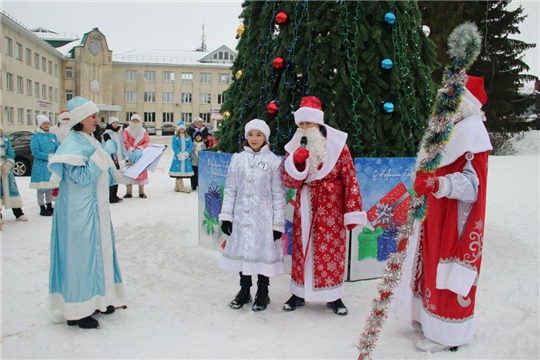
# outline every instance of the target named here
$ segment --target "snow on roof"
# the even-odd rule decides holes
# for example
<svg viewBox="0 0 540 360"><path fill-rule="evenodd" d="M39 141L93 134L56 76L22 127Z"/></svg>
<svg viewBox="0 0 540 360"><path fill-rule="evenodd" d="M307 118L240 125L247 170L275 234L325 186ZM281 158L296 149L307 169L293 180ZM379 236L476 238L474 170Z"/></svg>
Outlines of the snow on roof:
<svg viewBox="0 0 540 360"><path fill-rule="evenodd" d="M65 56L69 58L72 58L71 51L74 47L79 46L81 43L81 39L79 39L57 48L57 50Z"/></svg>
<svg viewBox="0 0 540 360"><path fill-rule="evenodd" d="M137 49L118 54L113 55L113 62L138 63L167 64L190 65L206 65L200 62L200 60L212 52L201 52L190 50L176 50L154 49ZM229 68L232 64L223 64L209 63L208 65L216 66L218 65L222 65Z"/></svg>

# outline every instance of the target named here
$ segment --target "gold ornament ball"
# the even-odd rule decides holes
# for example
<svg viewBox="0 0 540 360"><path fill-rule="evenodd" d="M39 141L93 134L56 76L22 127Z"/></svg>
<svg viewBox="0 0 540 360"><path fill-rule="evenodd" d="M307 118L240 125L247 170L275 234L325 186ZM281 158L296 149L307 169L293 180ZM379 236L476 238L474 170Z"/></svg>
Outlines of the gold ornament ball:
<svg viewBox="0 0 540 360"><path fill-rule="evenodd" d="M240 37L241 37L246 28L246 26L242 24L243 25L238 26L237 31L237 36Z"/></svg>
<svg viewBox="0 0 540 360"><path fill-rule="evenodd" d="M223 112L223 117L225 118L229 118L231 114L228 110Z"/></svg>
<svg viewBox="0 0 540 360"><path fill-rule="evenodd" d="M241 78L243 74L242 70L238 70L235 74L235 78L237 79Z"/></svg>

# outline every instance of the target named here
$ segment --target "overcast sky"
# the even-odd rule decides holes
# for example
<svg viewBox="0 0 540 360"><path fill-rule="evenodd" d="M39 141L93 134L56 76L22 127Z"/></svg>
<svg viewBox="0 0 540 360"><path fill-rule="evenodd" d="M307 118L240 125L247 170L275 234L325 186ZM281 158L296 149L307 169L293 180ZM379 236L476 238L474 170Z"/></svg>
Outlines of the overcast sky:
<svg viewBox="0 0 540 360"><path fill-rule="evenodd" d="M236 28L242 23L238 17L241 12L241 0L188 1L146 2L131 0L127 1L105 2L97 0L90 2L77 1L63 2L44 1L4 0L1 6L4 11L29 28L43 27L56 32L75 33L80 36L97 26L106 37L109 47L116 54L136 49L194 50L201 45L202 27L204 23L208 51L213 50L224 44L235 51L236 43ZM529 16L521 26L522 33L516 37L524 41L537 44L537 48L526 53L525 61L531 68L531 73L540 77L540 3L536 0L513 0L510 9L522 5Z"/></svg>

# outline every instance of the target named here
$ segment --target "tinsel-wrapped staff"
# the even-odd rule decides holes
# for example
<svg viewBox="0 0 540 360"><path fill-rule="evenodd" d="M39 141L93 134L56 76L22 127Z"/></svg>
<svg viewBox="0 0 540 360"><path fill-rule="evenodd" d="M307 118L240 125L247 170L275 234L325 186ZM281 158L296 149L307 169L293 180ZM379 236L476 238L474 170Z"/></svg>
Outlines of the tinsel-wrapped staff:
<svg viewBox="0 0 540 360"><path fill-rule="evenodd" d="M474 304L477 278L479 273L483 239L488 152L491 148L488 134L483 124L485 118L481 108L487 99L483 86L483 79L465 74L480 53L481 35L474 24L466 23L455 28L449 38L449 56L454 62L445 71L442 87L437 94L428 128L423 138L417 162L414 186L415 194L410 206L407 221L399 230L396 239L399 244L398 251L389 258L378 288L378 296L373 301L373 306L358 345L360 351L359 359L370 359L388 312L389 305L395 295L392 309L399 319L411 323L416 330L423 331L425 338L414 343L419 350L435 352L449 349L453 350L472 339L474 331Z"/></svg>

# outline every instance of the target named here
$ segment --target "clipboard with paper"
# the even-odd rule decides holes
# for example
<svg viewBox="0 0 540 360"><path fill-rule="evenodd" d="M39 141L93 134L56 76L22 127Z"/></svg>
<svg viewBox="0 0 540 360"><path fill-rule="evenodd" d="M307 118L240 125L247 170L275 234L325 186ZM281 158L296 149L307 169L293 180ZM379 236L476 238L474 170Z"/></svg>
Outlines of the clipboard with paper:
<svg viewBox="0 0 540 360"><path fill-rule="evenodd" d="M127 168L127 169L124 173L124 175L135 180L143 171L147 170L153 172L154 172L164 152L168 145L151 144L143 150L141 158L135 163Z"/></svg>

